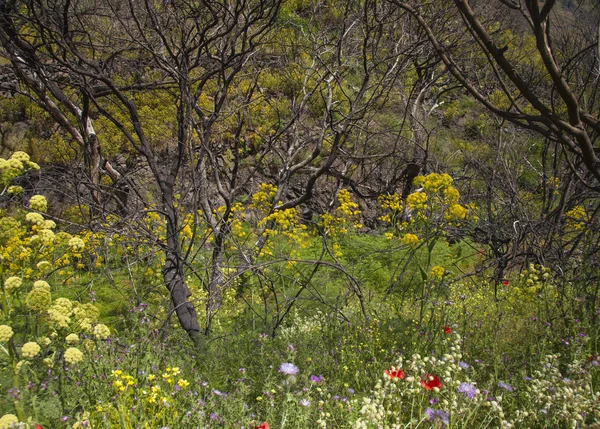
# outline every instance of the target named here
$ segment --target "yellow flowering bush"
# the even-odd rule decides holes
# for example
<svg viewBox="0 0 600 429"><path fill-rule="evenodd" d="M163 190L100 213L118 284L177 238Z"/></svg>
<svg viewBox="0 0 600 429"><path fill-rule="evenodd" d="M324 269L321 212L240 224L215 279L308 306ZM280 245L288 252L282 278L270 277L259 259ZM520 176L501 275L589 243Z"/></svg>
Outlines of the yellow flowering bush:
<svg viewBox="0 0 600 429"><path fill-rule="evenodd" d="M338 193L337 197L338 205L332 213L326 213L321 216L320 226L331 236L338 236L346 234L353 229L361 228L363 226L359 222L359 218L361 214L358 204L352 201L350 193L347 189L341 189Z"/></svg>
<svg viewBox="0 0 600 429"><path fill-rule="evenodd" d="M277 186L271 184L265 183L260 183L258 190L252 197L252 203L250 204L250 208L256 210L264 215L270 211L276 194L278 189Z"/></svg>
<svg viewBox="0 0 600 429"><path fill-rule="evenodd" d="M565 223L565 229L573 231L581 231L587 223L589 221L589 217L586 212L584 207L580 206L576 206L565 213L566 220Z"/></svg>
<svg viewBox="0 0 600 429"><path fill-rule="evenodd" d="M404 207L400 195L396 194L385 194L378 197L378 203L380 207L384 210L384 214L379 217L379 220L394 225L400 220L403 213Z"/></svg>
<svg viewBox="0 0 600 429"><path fill-rule="evenodd" d="M11 327L7 325L0 325L0 342L8 342L13 335L14 335L14 333Z"/></svg>
<svg viewBox="0 0 600 429"><path fill-rule="evenodd" d="M26 342L22 347L21 353L24 358L32 359L33 358L38 355L41 350L41 347L35 342Z"/></svg>

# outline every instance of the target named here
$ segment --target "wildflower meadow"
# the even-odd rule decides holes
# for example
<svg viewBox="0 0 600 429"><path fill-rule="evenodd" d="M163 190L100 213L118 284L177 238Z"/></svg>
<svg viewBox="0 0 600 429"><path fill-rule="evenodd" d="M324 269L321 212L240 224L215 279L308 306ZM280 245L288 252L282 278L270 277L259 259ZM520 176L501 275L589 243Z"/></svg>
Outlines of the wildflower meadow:
<svg viewBox="0 0 600 429"><path fill-rule="evenodd" d="M99 231L64 229L48 215L48 199L36 193L23 206L9 206L0 219L0 259L2 278L2 315L0 329L1 428L272 428L587 428L600 420L598 330L595 321L600 313L599 297L582 284L582 265L577 276L535 263L505 273L501 281L491 281L485 271L477 271L483 255L471 240L452 241L450 231L472 227L478 220L478 207L460 203L460 195L448 174L431 174L415 179L421 188L403 201L396 195L386 195L378 200L382 227L378 235L362 234L361 211L347 190L340 190L334 210L312 223L301 223L294 209L270 212L267 208L278 190L264 183L247 203L240 202L228 215L232 233L225 247L226 262L219 268L223 281L221 304L216 312L202 284L211 232L189 216L183 221L182 240L195 252L186 279L200 319L209 320L213 327L200 346L191 340L174 318L175 309L162 292L160 273L164 260L152 241L107 217ZM19 193L11 181L38 166L23 152L0 162L5 194ZM161 216L150 208L140 223L164 235ZM239 255L261 242L252 270L246 267ZM565 228L586 228L584 213L571 213ZM403 217L404 203L413 216ZM470 269L479 274L460 275Z"/></svg>

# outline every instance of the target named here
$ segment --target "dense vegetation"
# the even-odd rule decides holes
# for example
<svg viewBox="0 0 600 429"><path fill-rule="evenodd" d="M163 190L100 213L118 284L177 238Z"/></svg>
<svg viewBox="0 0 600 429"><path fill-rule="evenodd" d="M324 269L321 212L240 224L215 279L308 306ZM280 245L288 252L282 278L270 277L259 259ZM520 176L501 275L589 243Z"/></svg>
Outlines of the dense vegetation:
<svg viewBox="0 0 600 429"><path fill-rule="evenodd" d="M600 423L599 362L600 276L598 202L600 187L597 5L586 1L396 1L240 0L151 2L32 0L0 3L1 82L0 115L0 285L0 428L205 428L387 428L450 427L585 428Z"/></svg>

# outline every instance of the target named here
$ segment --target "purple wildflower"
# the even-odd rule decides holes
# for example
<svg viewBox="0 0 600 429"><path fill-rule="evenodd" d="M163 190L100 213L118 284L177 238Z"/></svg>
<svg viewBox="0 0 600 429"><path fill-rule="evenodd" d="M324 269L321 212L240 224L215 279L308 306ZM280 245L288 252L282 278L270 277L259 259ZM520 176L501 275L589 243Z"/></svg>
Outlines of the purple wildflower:
<svg viewBox="0 0 600 429"><path fill-rule="evenodd" d="M476 388L474 385L464 382L462 382L458 387L458 391L466 396L471 399L475 396L476 392Z"/></svg>
<svg viewBox="0 0 600 429"><path fill-rule="evenodd" d="M449 424L449 413L445 411L441 410L435 410L431 408L427 408L425 411L426 417L427 415L428 420L432 421L430 420L440 419L444 426Z"/></svg>
<svg viewBox="0 0 600 429"><path fill-rule="evenodd" d="M460 360L458 365L463 369L466 370L470 368L470 365L468 363L461 361Z"/></svg>
<svg viewBox="0 0 600 429"><path fill-rule="evenodd" d="M295 365L291 363L284 363L282 364L281 364L278 370L280 372L285 375L294 376L298 374L299 372L299 368Z"/></svg>
<svg viewBox="0 0 600 429"><path fill-rule="evenodd" d="M319 383L319 382L323 381L324 377L322 375L318 376L315 375L311 375L310 378L311 381L315 383Z"/></svg>
<svg viewBox="0 0 600 429"><path fill-rule="evenodd" d="M299 404L304 407L307 407L311 405L310 401L304 398L305 399L300 400Z"/></svg>
<svg viewBox="0 0 600 429"><path fill-rule="evenodd" d="M500 381L498 384L498 387L502 388L510 392L514 391L514 388L508 384L504 382Z"/></svg>

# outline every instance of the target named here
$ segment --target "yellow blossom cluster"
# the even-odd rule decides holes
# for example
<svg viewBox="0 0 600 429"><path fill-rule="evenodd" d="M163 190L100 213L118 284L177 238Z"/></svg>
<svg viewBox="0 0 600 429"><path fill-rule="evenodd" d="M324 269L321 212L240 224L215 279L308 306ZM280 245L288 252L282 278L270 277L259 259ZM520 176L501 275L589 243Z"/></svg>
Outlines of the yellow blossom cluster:
<svg viewBox="0 0 600 429"><path fill-rule="evenodd" d="M9 429L15 427L19 422L18 417L12 414L6 414L0 418L0 429Z"/></svg>
<svg viewBox="0 0 600 429"><path fill-rule="evenodd" d="M395 224L399 216L401 216L403 211L403 206L402 201L399 195L394 193L395 194L386 194L378 196L378 202L381 208L387 212L378 218L382 221L390 223Z"/></svg>
<svg viewBox="0 0 600 429"><path fill-rule="evenodd" d="M47 210L48 205L47 201L45 197L41 195L35 195L30 198L29 203L29 207L34 210L40 212L46 212Z"/></svg>
<svg viewBox="0 0 600 429"><path fill-rule="evenodd" d="M402 237L401 242L404 244L412 246L416 246L419 242L419 238L415 235L410 233L407 233Z"/></svg>
<svg viewBox="0 0 600 429"><path fill-rule="evenodd" d="M58 298L53 302L51 306L48 310L48 314L49 318L53 324L57 327L62 328L68 328L71 321L70 317L72 314L73 305L69 299L65 298Z"/></svg>
<svg viewBox="0 0 600 429"><path fill-rule="evenodd" d="M83 251L85 247L85 243L84 242L81 238L77 237L74 237L69 240L68 244L74 252L79 252Z"/></svg>
<svg viewBox="0 0 600 429"><path fill-rule="evenodd" d="M5 280L4 285L4 289L5 293L9 296L22 285L22 279L16 276L12 276Z"/></svg>
<svg viewBox="0 0 600 429"><path fill-rule="evenodd" d="M41 347L35 342L28 342L24 344L23 345L21 351L22 356L25 358L31 359L38 355L41 350Z"/></svg>
<svg viewBox="0 0 600 429"><path fill-rule="evenodd" d="M7 325L0 325L0 342L8 342L13 335L14 333L11 327Z"/></svg>
<svg viewBox="0 0 600 429"><path fill-rule="evenodd" d="M19 186L9 186L12 180L29 170L38 170L40 169L39 165L31 161L29 156L27 153L20 151L15 151L9 159L0 158L0 184L2 184L5 189L8 187L7 193L16 194L22 192L22 188Z"/></svg>
<svg viewBox="0 0 600 429"><path fill-rule="evenodd" d="M66 351L65 349L64 358L65 362L66 362L71 365L75 365L83 361L84 356L82 352L78 349L74 347L69 347Z"/></svg>
<svg viewBox="0 0 600 429"><path fill-rule="evenodd" d="M435 265L437 266L433 266L430 271L430 276L434 278L441 279L442 279L445 273L445 269L441 266Z"/></svg>
<svg viewBox="0 0 600 429"><path fill-rule="evenodd" d="M428 198L426 193L421 191L417 191L409 195L406 200L407 206L411 209L416 211L423 210L427 209L427 204Z"/></svg>
<svg viewBox="0 0 600 429"><path fill-rule="evenodd" d="M338 203L336 209L331 213L326 213L321 216L320 226L331 236L338 236L347 234L350 229L355 229L362 228L362 224L360 224L359 220L361 213L358 204L352 201L350 192L346 189L341 189L338 193L337 197Z"/></svg>
<svg viewBox="0 0 600 429"><path fill-rule="evenodd" d="M252 198L252 202L249 207L263 214L270 212L273 201L277 193L278 188L274 185L266 183L261 183L259 187L257 192L253 194Z"/></svg>
<svg viewBox="0 0 600 429"><path fill-rule="evenodd" d="M98 324L94 327L93 332L94 336L98 339L103 340L107 339L110 335L110 330L106 325L102 324Z"/></svg>
<svg viewBox="0 0 600 429"><path fill-rule="evenodd" d="M584 207L580 206L576 206L565 213L566 218L565 227L566 229L574 231L581 231L589 220L589 216L588 216Z"/></svg>
<svg viewBox="0 0 600 429"><path fill-rule="evenodd" d="M48 283L42 280L39 280L34 283L32 290L29 293L26 298L26 306L35 311L41 312L46 310L50 306L51 302L51 294L50 287Z"/></svg>
<svg viewBox="0 0 600 429"><path fill-rule="evenodd" d="M79 343L79 337L77 334L73 333L70 334L65 337L65 339L66 343L70 345L75 345Z"/></svg>

